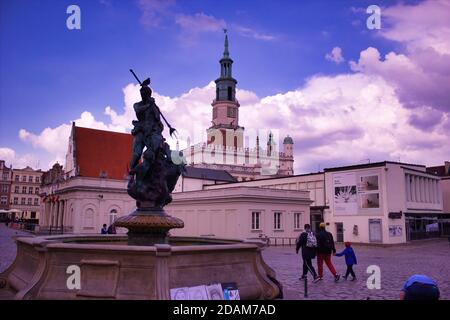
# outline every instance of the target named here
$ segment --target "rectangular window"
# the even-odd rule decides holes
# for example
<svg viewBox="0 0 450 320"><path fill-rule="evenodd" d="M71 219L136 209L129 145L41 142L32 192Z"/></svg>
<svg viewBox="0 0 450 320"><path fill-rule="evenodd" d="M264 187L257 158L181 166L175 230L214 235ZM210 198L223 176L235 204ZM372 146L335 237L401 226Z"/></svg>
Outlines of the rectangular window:
<svg viewBox="0 0 450 320"><path fill-rule="evenodd" d="M35 177L35 182L38 183L40 182L40 177Z"/></svg>
<svg viewBox="0 0 450 320"><path fill-rule="evenodd" d="M0 199L0 204L5 205L7 204L7 197L6 196L2 196Z"/></svg>
<svg viewBox="0 0 450 320"><path fill-rule="evenodd" d="M19 178L20 176L19 175L15 175L15 181L18 182L19 182Z"/></svg>
<svg viewBox="0 0 450 320"><path fill-rule="evenodd" d="M15 186L14 192L17 193L19 193L19 186Z"/></svg>
<svg viewBox="0 0 450 320"><path fill-rule="evenodd" d="M8 185L2 185L1 189L2 193L8 193L9 189Z"/></svg>
<svg viewBox="0 0 450 320"><path fill-rule="evenodd" d="M33 194L33 187L29 187L28 192L29 194Z"/></svg>
<svg viewBox="0 0 450 320"><path fill-rule="evenodd" d="M282 225L281 221L282 213L280 212L275 212L274 215L274 230L280 230L282 229Z"/></svg>
<svg viewBox="0 0 450 320"><path fill-rule="evenodd" d="M21 198L21 204L24 205L25 205L26 202L26 198Z"/></svg>
<svg viewBox="0 0 450 320"><path fill-rule="evenodd" d="M299 212L295 212L294 215L294 229L300 229L301 227L301 213Z"/></svg>
<svg viewBox="0 0 450 320"><path fill-rule="evenodd" d="M29 176L29 182L33 182L33 176Z"/></svg>
<svg viewBox="0 0 450 320"><path fill-rule="evenodd" d="M37 198L34 199L34 204L35 206L39 205L39 199Z"/></svg>
<svg viewBox="0 0 450 320"><path fill-rule="evenodd" d="M35 189L35 193L38 194L39 194L39 189L37 186Z"/></svg>
<svg viewBox="0 0 450 320"><path fill-rule="evenodd" d="M18 203L18 199L16 196L13 201L14 205L17 205Z"/></svg>
<svg viewBox="0 0 450 320"><path fill-rule="evenodd" d="M24 186L22 188L22 193L25 194L27 193L27 188L28 187Z"/></svg>
<svg viewBox="0 0 450 320"><path fill-rule="evenodd" d="M32 198L28 198L27 205L32 205Z"/></svg>
<svg viewBox="0 0 450 320"><path fill-rule="evenodd" d="M22 178L22 182L26 182L26 178L28 177L24 176Z"/></svg>
<svg viewBox="0 0 450 320"><path fill-rule="evenodd" d="M252 212L252 230L260 230L260 220L261 212Z"/></svg>
<svg viewBox="0 0 450 320"><path fill-rule="evenodd" d="M3 173L3 180L6 180L4 181L8 180L8 176L9 174L7 173Z"/></svg>

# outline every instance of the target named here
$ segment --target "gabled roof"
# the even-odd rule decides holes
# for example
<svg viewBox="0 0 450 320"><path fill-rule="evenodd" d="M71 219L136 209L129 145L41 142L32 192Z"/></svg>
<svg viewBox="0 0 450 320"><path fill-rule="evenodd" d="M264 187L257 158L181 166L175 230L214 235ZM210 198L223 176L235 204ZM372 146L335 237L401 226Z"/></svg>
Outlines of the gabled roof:
<svg viewBox="0 0 450 320"><path fill-rule="evenodd" d="M102 177L121 180L126 178L131 157L132 144L133 138L131 134L114 132L80 127L74 126L74 142L75 146L74 150L78 175L86 177L93 177L97 178Z"/></svg>
<svg viewBox="0 0 450 320"><path fill-rule="evenodd" d="M224 170L219 170L203 168L198 168L190 166L186 166L186 173L183 173L183 176L189 178L200 179L220 181L229 182L236 182L237 180L231 174Z"/></svg>

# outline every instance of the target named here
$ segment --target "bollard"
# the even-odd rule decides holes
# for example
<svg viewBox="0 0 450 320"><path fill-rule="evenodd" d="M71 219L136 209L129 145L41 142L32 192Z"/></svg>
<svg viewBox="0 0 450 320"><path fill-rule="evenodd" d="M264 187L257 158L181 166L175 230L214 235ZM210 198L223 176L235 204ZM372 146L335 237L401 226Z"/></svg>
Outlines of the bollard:
<svg viewBox="0 0 450 320"><path fill-rule="evenodd" d="M308 290L307 277L305 277L304 282L304 297L307 298L308 298Z"/></svg>

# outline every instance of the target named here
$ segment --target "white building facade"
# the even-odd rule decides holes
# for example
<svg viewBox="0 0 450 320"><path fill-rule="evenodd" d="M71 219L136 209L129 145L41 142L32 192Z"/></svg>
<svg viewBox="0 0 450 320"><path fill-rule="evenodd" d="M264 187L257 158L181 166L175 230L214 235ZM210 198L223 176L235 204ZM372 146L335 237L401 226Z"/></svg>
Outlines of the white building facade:
<svg viewBox="0 0 450 320"><path fill-rule="evenodd" d="M425 166L405 164L392 162L382 162L371 164L325 169L326 202L329 207L325 212L324 220L337 241L346 241L362 243L396 244L427 237L439 236L438 219L443 215L443 202L440 178L426 172Z"/></svg>

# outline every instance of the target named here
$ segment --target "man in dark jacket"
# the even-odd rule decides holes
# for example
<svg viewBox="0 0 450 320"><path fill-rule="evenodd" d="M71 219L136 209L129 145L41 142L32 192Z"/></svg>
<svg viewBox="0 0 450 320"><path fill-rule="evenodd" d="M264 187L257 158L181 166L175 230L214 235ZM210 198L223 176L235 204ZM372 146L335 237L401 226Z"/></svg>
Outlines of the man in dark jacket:
<svg viewBox="0 0 450 320"><path fill-rule="evenodd" d="M319 274L318 281L323 279L323 265L324 260L328 268L333 275L336 282L340 280L340 275L337 274L336 270L331 261L331 253L335 254L336 252L334 241L333 237L331 233L325 230L325 223L320 223L319 227L320 231L316 234L317 242L317 254L318 272Z"/></svg>
<svg viewBox="0 0 450 320"><path fill-rule="evenodd" d="M305 224L304 228L304 232L301 233L296 244L296 253L298 254L299 249L302 248L303 269L303 273L300 279L301 280L306 278L308 271L313 275L314 281L318 278L315 270L312 264L312 259L316 258L317 242L315 236L312 232L310 224Z"/></svg>

